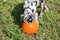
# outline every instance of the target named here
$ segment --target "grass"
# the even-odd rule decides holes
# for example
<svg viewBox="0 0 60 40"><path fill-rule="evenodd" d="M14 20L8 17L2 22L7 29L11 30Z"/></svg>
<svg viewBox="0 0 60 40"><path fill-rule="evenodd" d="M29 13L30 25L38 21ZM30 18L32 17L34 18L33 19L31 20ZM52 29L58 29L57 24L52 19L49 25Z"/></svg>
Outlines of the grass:
<svg viewBox="0 0 60 40"><path fill-rule="evenodd" d="M49 12L45 12L42 18L39 18L39 30L35 35L35 36L30 35L26 34L23 33L21 26L20 18L20 14L23 13L23 9L22 8L24 0L9 0L3 1L5 0L0 0L0 40L60 40L60 0L47 0L46 4L47 4L49 8ZM39 12L39 10L41 8L37 8Z"/></svg>

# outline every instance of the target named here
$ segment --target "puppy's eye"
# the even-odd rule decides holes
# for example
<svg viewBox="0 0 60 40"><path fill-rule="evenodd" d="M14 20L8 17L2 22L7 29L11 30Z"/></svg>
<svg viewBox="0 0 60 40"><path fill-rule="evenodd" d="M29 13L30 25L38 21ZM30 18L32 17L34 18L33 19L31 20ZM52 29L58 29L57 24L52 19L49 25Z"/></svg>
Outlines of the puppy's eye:
<svg viewBox="0 0 60 40"><path fill-rule="evenodd" d="M31 2L31 6L33 6L33 2Z"/></svg>
<svg viewBox="0 0 60 40"><path fill-rule="evenodd" d="M26 7L29 8L29 7L30 6Z"/></svg>
<svg viewBox="0 0 60 40"><path fill-rule="evenodd" d="M45 2L43 1L45 0L41 0L41 3Z"/></svg>

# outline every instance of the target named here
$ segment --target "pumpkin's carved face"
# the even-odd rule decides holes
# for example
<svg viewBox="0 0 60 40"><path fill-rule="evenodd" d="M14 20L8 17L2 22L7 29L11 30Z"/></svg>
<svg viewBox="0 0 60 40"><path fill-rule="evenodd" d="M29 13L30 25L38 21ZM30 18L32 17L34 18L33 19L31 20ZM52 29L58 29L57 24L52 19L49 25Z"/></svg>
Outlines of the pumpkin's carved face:
<svg viewBox="0 0 60 40"><path fill-rule="evenodd" d="M33 34L37 32L38 30L38 25L36 21L32 21L34 22L28 23L23 22L22 24L22 28L25 33L29 34Z"/></svg>

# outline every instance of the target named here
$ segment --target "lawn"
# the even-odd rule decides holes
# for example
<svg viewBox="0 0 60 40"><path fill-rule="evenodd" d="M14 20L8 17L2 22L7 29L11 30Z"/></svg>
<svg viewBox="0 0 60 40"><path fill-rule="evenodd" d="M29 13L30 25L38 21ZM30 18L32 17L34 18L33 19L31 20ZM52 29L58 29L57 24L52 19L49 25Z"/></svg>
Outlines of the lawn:
<svg viewBox="0 0 60 40"><path fill-rule="evenodd" d="M47 0L46 4L48 5L49 9L49 11L48 12L44 12L44 16L43 14L42 18L38 18L39 24L39 30L34 36L23 33L21 26L20 18L20 14L24 13L23 12L23 7L22 9L24 2L24 0L9 0L3 1L5 0L0 0L0 40L60 40L60 0ZM40 9L38 6L37 11L41 11L38 9Z"/></svg>

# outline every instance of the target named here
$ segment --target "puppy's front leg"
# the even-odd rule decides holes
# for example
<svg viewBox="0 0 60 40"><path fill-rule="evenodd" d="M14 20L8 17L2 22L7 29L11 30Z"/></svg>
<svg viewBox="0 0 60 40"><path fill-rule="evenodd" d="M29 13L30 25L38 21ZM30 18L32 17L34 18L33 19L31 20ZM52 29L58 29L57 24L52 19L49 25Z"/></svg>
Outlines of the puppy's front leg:
<svg viewBox="0 0 60 40"><path fill-rule="evenodd" d="M21 14L20 17L20 21L23 21L24 15L25 14Z"/></svg>

